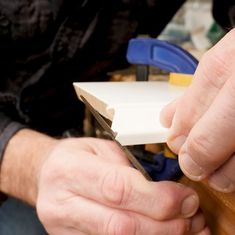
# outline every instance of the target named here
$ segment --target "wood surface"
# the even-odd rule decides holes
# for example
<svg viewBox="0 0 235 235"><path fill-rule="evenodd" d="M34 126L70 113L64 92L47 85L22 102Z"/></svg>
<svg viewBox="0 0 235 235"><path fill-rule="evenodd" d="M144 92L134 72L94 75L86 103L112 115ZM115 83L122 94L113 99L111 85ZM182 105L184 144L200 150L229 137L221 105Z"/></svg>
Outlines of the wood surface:
<svg viewBox="0 0 235 235"><path fill-rule="evenodd" d="M208 186L206 182L194 182L185 177L183 177L180 182L191 187L195 189L199 195L200 199L200 205L206 217L208 223L213 235L235 235L235 193L227 193L227 194L215 191Z"/></svg>

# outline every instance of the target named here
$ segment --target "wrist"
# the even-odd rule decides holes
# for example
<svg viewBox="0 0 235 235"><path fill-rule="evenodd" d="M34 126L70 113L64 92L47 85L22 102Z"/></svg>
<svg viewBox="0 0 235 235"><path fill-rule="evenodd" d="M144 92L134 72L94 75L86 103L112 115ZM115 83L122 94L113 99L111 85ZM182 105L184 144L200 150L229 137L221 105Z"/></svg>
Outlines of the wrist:
<svg viewBox="0 0 235 235"><path fill-rule="evenodd" d="M59 141L55 139L40 133L27 129L22 129L13 136L6 147L1 166L0 177L0 190L4 193L10 195L26 202L34 206L36 204L38 188L38 180L42 165L47 158L50 152Z"/></svg>

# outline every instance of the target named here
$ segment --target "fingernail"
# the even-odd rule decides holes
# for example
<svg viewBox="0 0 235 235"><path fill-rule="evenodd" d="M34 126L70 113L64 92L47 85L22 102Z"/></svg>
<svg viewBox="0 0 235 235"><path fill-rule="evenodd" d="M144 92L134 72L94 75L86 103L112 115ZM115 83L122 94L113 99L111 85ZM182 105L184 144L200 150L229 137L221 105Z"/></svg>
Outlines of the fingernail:
<svg viewBox="0 0 235 235"><path fill-rule="evenodd" d="M180 166L182 170L185 174L187 176L191 179L197 181L201 180L203 176L203 171L201 167L197 165L197 163L196 162L192 160L191 156L186 153L183 154L179 156L179 160Z"/></svg>
<svg viewBox="0 0 235 235"><path fill-rule="evenodd" d="M180 149L185 142L187 137L183 135L182 135L180 136L179 136L175 138L171 139L170 137L169 142L169 144L170 148L174 151L172 152L178 153Z"/></svg>
<svg viewBox="0 0 235 235"><path fill-rule="evenodd" d="M225 192L230 192L234 191L235 188L233 182L225 176L223 175L214 175L210 177L209 182L210 186L216 190L218 191Z"/></svg>
<svg viewBox="0 0 235 235"><path fill-rule="evenodd" d="M199 198L195 195L191 195L185 199L182 204L181 213L183 216L183 217L187 218L190 217L195 214L198 209L199 205Z"/></svg>
<svg viewBox="0 0 235 235"><path fill-rule="evenodd" d="M196 233L200 232L201 231L205 228L206 224L206 221L204 215L202 213L198 213L197 215L192 217L191 222L191 227L190 229L191 233L195 234Z"/></svg>
<svg viewBox="0 0 235 235"><path fill-rule="evenodd" d="M204 230L198 233L193 234L195 235L211 235L211 233L208 227L206 227L203 229Z"/></svg>

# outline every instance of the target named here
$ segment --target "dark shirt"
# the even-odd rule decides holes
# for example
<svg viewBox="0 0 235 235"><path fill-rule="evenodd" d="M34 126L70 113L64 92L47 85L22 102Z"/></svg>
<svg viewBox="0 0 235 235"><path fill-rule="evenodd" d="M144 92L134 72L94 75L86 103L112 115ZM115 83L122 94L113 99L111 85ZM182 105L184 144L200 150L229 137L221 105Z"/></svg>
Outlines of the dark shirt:
<svg viewBox="0 0 235 235"><path fill-rule="evenodd" d="M126 65L125 56L128 40L140 33L148 33L153 36L158 35L185 0L174 0L171 9L165 1L145 0L43 0L0 0L0 157L3 152L7 142L14 133L25 126L55 136L61 135L65 130L73 128L82 130L83 105L78 101L71 83L77 81L107 80L107 72L122 67Z"/></svg>
<svg viewBox="0 0 235 235"><path fill-rule="evenodd" d="M55 136L61 135L65 130L72 129L82 130L83 106L77 99L71 82L78 81L107 80L107 72L122 67L126 65L125 56L128 40L138 34L148 34L156 37L162 30L185 0L73 0L0 0L0 160L7 142L14 133L25 126ZM215 0L214 14L224 27L230 26L229 10L234 4L234 0L226 1ZM219 14L218 9L223 9L224 18Z"/></svg>

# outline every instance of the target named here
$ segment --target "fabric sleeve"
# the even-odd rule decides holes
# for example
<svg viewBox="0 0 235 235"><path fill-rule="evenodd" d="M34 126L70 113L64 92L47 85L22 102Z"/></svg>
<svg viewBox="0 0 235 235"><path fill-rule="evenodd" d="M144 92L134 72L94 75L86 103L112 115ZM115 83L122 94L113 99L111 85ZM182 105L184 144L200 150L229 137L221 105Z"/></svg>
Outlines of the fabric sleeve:
<svg viewBox="0 0 235 235"><path fill-rule="evenodd" d="M21 129L26 128L26 126L18 122L16 122L14 121L2 112L0 112L0 162L1 162L8 142L15 133Z"/></svg>
<svg viewBox="0 0 235 235"><path fill-rule="evenodd" d="M18 122L13 121L3 113L0 113L0 162L1 162L3 157L6 146L11 137L18 131L21 129L26 128L26 126Z"/></svg>
<svg viewBox="0 0 235 235"><path fill-rule="evenodd" d="M0 112L0 167L3 158L6 147L8 143L8 142L15 133L21 129L25 128L26 126L18 122L13 121L2 112ZM0 204L7 199L7 196L3 194L0 191Z"/></svg>

